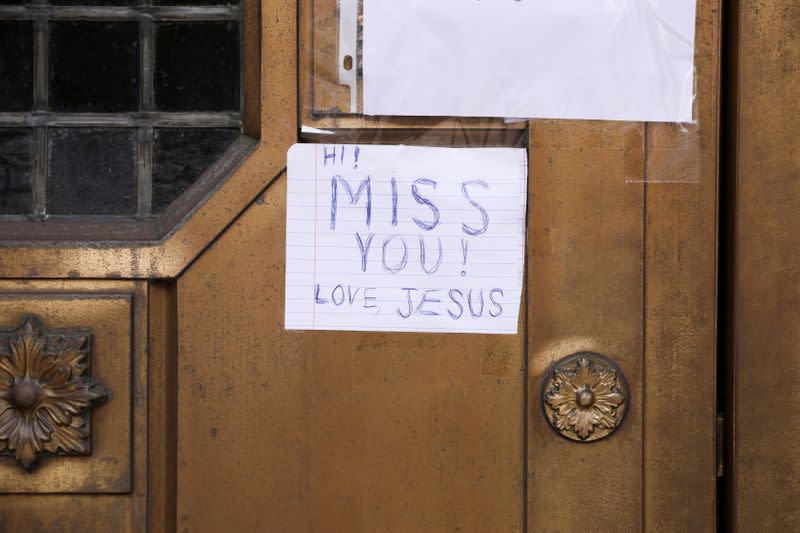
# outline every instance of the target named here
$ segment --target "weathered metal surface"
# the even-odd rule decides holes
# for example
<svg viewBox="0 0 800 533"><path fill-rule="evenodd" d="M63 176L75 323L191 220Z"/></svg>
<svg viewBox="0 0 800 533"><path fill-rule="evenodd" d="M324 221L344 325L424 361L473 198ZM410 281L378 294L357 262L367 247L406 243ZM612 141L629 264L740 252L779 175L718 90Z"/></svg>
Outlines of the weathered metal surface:
<svg viewBox="0 0 800 533"><path fill-rule="evenodd" d="M266 525L276 531L390 531L441 530L518 531L523 528L524 488L524 336L371 334L284 331L283 318L286 183L282 178L178 281L179 366L178 371L178 530L207 531L226 529L258 530ZM236 494L234 505L219 506L221 493Z"/></svg>
<svg viewBox="0 0 800 533"><path fill-rule="evenodd" d="M726 421L730 463L725 475L729 490L727 524L731 531L800 531L800 456L796 439L800 426L800 412L792 408L800 402L800 327L800 256L797 237L800 233L800 158L798 97L800 93L800 3L794 1L770 2L741 0L731 3L730 32L735 48L731 50L729 69L731 87L727 166L731 205L730 217L732 245L726 261L732 310L730 324L733 340L729 343L728 366L733 370L727 391L731 412Z"/></svg>

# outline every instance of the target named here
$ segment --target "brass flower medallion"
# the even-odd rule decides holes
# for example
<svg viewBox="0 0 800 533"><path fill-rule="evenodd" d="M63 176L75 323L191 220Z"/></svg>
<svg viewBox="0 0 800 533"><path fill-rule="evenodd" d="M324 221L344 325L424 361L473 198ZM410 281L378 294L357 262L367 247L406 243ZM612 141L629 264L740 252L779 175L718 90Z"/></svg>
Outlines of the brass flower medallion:
<svg viewBox="0 0 800 533"><path fill-rule="evenodd" d="M104 403L109 391L88 376L88 359L91 349L91 333L88 329L56 330L45 328L37 317L27 317L17 329L0 330L0 455L13 456L25 470L30 470L44 457L51 455L88 455L90 451L89 417L91 407Z"/></svg>
<svg viewBox="0 0 800 533"><path fill-rule="evenodd" d="M591 353L581 353L566 358L556 363L546 378L543 397L543 403L545 415L553 429L566 438L581 442L592 442L608 436L618 428L624 418L627 408L627 386L620 370L611 362L602 356Z"/></svg>

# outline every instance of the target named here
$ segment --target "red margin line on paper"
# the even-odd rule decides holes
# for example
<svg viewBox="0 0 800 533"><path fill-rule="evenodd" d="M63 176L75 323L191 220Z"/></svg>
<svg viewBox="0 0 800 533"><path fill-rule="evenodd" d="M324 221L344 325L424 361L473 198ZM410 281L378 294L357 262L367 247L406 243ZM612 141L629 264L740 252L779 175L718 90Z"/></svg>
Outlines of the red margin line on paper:
<svg viewBox="0 0 800 533"><path fill-rule="evenodd" d="M316 266L317 244L317 231L318 209L318 144L315 147L315 159L314 163L315 167L315 193L314 228L314 241L313 264L312 300L312 329L316 329Z"/></svg>

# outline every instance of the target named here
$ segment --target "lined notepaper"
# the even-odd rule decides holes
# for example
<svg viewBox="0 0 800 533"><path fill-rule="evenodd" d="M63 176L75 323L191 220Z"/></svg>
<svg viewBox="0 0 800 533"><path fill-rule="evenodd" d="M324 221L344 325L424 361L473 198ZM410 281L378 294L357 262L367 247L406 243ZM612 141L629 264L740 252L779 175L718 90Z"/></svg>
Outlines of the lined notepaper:
<svg viewBox="0 0 800 533"><path fill-rule="evenodd" d="M396 146L297 144L288 153L285 329L463 333L517 333L524 263L527 157L524 149L496 148L437 148Z"/></svg>

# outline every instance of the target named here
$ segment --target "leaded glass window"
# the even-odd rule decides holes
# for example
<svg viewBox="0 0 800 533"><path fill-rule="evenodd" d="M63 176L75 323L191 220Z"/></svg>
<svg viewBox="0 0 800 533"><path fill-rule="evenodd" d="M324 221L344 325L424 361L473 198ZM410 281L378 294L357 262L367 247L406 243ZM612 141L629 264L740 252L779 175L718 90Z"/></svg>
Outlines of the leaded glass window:
<svg viewBox="0 0 800 533"><path fill-rule="evenodd" d="M83 218L88 219L145 220L159 217L202 177L216 171L220 180L226 168L214 168L216 163L246 138L242 134L242 6L235 0L223 5L214 0L192 0L179 5L173 0L0 0L0 229L13 222Z"/></svg>

